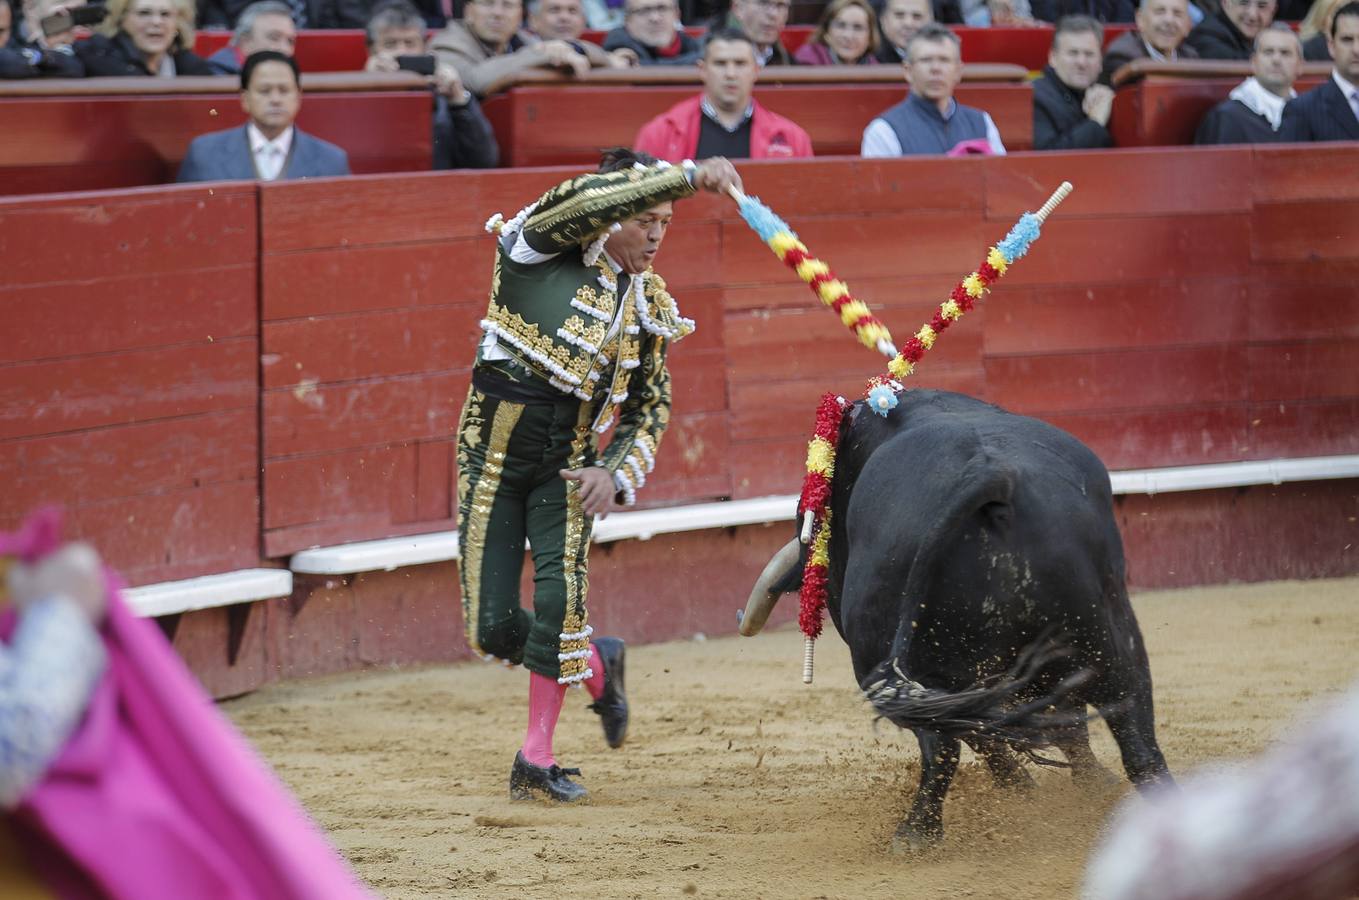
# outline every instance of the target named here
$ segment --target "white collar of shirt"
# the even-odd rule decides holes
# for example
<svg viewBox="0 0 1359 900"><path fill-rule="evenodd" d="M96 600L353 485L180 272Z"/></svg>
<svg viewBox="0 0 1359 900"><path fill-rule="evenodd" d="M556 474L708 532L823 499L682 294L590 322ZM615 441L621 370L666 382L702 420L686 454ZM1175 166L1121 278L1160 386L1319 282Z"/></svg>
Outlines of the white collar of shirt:
<svg viewBox="0 0 1359 900"><path fill-rule="evenodd" d="M723 128L729 133L734 133L742 127L753 115L754 104L752 100L747 106L740 121L733 126L728 126L721 121L715 108L706 96L701 101L701 110L703 114Z"/></svg>
<svg viewBox="0 0 1359 900"><path fill-rule="evenodd" d="M1149 58L1156 61L1174 61L1177 57L1177 52L1173 50L1169 56L1162 53L1150 44L1139 34L1141 40Z"/></svg>
<svg viewBox="0 0 1359 900"><path fill-rule="evenodd" d="M274 140L268 140L252 122L246 126L252 154L258 170L265 181L272 181L279 177L288 158L294 134L294 127L290 126Z"/></svg>
<svg viewBox="0 0 1359 900"><path fill-rule="evenodd" d="M757 46L756 50L757 62L760 67L765 66L774 55L774 47L771 45L761 50Z"/></svg>
<svg viewBox="0 0 1359 900"><path fill-rule="evenodd" d="M1351 83L1340 75L1339 72L1333 69L1332 76L1334 81L1353 109L1355 108L1356 98L1356 94L1359 94L1359 87ZM1359 111L1356 111L1356 115L1359 115Z"/></svg>
<svg viewBox="0 0 1359 900"><path fill-rule="evenodd" d="M1281 97L1264 88L1255 78L1251 76L1231 91L1229 98L1241 103L1256 114L1268 120L1273 130L1279 131L1283 110L1287 100L1297 96L1295 91L1290 89L1289 98Z"/></svg>

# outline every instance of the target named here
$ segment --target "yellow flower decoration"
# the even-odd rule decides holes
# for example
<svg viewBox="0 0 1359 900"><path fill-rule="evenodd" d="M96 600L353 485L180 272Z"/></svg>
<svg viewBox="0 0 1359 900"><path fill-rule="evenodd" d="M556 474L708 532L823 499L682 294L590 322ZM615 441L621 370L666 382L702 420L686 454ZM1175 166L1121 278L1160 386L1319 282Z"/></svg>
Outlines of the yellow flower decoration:
<svg viewBox="0 0 1359 900"><path fill-rule="evenodd" d="M840 315L844 325L851 327L861 318L869 314L869 308L861 301L853 300L841 306Z"/></svg>
<svg viewBox="0 0 1359 900"><path fill-rule="evenodd" d="M920 329L915 336L927 350L932 348L937 336L936 332L927 324Z"/></svg>
<svg viewBox="0 0 1359 900"><path fill-rule="evenodd" d="M985 291L985 286L978 274L974 272L963 279L962 284L968 295L974 298L980 298Z"/></svg>
<svg viewBox="0 0 1359 900"><path fill-rule="evenodd" d="M890 373L899 380L905 379L913 373L914 365L899 354L889 362L888 368Z"/></svg>
<svg viewBox="0 0 1359 900"><path fill-rule="evenodd" d="M1004 275L1009 263L999 249L992 247L989 252L987 258L987 263L1000 275Z"/></svg>
<svg viewBox="0 0 1359 900"><path fill-rule="evenodd" d="M818 294L824 303L830 304L837 298L849 292L848 288L841 280L832 280L820 283L817 287Z"/></svg>
<svg viewBox="0 0 1359 900"><path fill-rule="evenodd" d="M825 439L817 436L808 444L807 469L811 472L817 472L823 474L828 478L832 475L834 463L834 450Z"/></svg>
<svg viewBox="0 0 1359 900"><path fill-rule="evenodd" d="M797 266L796 271L799 277L808 282L818 275L826 275L830 271L828 265L819 259L811 258L804 261Z"/></svg>
<svg viewBox="0 0 1359 900"><path fill-rule="evenodd" d="M810 565L815 566L829 567L829 558L828 547L830 532L830 526L831 514L828 508L814 539L809 561Z"/></svg>
<svg viewBox="0 0 1359 900"><path fill-rule="evenodd" d="M780 232L769 239L769 244L781 260L790 249L798 249L805 253L807 252L807 248L794 236L785 232Z"/></svg>
<svg viewBox="0 0 1359 900"><path fill-rule="evenodd" d="M940 305L940 310L942 317L948 320L957 320L963 315L963 311L956 301L951 298Z"/></svg>

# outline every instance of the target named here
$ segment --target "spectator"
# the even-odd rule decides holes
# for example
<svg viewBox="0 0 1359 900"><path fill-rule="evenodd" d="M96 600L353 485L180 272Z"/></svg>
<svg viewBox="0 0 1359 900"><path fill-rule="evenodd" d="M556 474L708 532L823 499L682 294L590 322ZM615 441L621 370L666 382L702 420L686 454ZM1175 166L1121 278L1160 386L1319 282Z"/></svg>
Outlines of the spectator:
<svg viewBox="0 0 1359 900"><path fill-rule="evenodd" d="M1253 51L1253 41L1262 29L1272 22L1276 8L1276 0L1223 0L1221 9L1192 29L1186 42L1202 59L1249 60Z"/></svg>
<svg viewBox="0 0 1359 900"><path fill-rule="evenodd" d="M1075 15L1086 15L1099 21L1119 23L1135 21L1136 0L1031 0L1032 13L1035 19L1045 22L1056 22L1065 17Z"/></svg>
<svg viewBox="0 0 1359 900"><path fill-rule="evenodd" d="M194 43L194 30L191 11L188 15L172 0L109 0L107 17L97 33L87 40L76 42L75 52L83 63L88 76L148 76L171 77L182 75L215 75L207 62L189 49Z"/></svg>
<svg viewBox="0 0 1359 900"><path fill-rule="evenodd" d="M280 0L260 0L249 6L241 13L229 43L206 60L217 74L239 74L243 60L258 50L274 50L290 57L294 55L297 33L290 6Z"/></svg>
<svg viewBox="0 0 1359 900"><path fill-rule="evenodd" d="M1260 32L1255 41L1255 48L1251 60L1253 75L1231 91L1229 99L1211 109L1200 123L1195 139L1196 144L1243 144L1276 142L1283 139L1279 133L1285 103L1297 95L1292 86L1301 74L1302 60L1301 43L1288 25L1276 21Z"/></svg>
<svg viewBox="0 0 1359 900"><path fill-rule="evenodd" d="M870 122L863 135L861 153L865 157L891 157L928 154L953 154L976 151L1002 155L1006 152L998 131L989 114L957 103L952 94L962 77L961 42L959 37L942 25L931 23L920 28L908 44L908 59L903 65L910 91L906 100L892 107Z"/></svg>
<svg viewBox="0 0 1359 900"><path fill-rule="evenodd" d="M730 29L743 31L751 40L755 48L758 65L792 65L793 59L781 41L781 32L787 25L791 4L790 0L732 0L730 12L715 18L709 25L709 34Z"/></svg>
<svg viewBox="0 0 1359 900"><path fill-rule="evenodd" d="M574 49L589 59L592 67L627 68L638 64L639 60L636 54L629 50L611 53L593 43L581 40L587 22L581 0L527 0L529 32L541 40L546 41L558 40L566 42Z"/></svg>
<svg viewBox="0 0 1359 900"><path fill-rule="evenodd" d="M906 60L906 48L910 39L920 27L935 21L931 0L887 0L879 18L882 40L876 55L877 60L883 63L900 64Z"/></svg>
<svg viewBox="0 0 1359 900"><path fill-rule="evenodd" d="M1041 76L1033 82L1033 150L1097 149L1111 146L1112 139L1107 128L1113 101L1113 91L1108 86L1096 83L1100 72L1103 29L1092 17L1077 15L1063 18L1056 24L1047 67Z"/></svg>
<svg viewBox="0 0 1359 900"><path fill-rule="evenodd" d="M1031 0L946 0L935 11L935 18L942 22L954 22L976 27L1025 27L1034 25Z"/></svg>
<svg viewBox="0 0 1359 900"><path fill-rule="evenodd" d="M72 78L84 76L84 66L76 57L71 46L71 29L54 36L51 42L45 39L41 27L30 27L29 32L33 37L29 40L23 40L15 27L14 12L7 2L0 0L0 79L18 79L38 77ZM57 10L50 5L34 0L33 5L47 10L35 18L35 22Z"/></svg>
<svg viewBox="0 0 1359 900"><path fill-rule="evenodd" d="M201 135L191 142L178 174L178 182L242 180L273 180L346 175L350 173L347 156L339 147L301 132L294 124L301 103L300 72L293 58L277 51L257 51L245 60L241 74L241 105L249 120L245 126Z"/></svg>
<svg viewBox="0 0 1359 900"><path fill-rule="evenodd" d="M624 26L626 18L625 0L582 0L582 4L587 28L594 30L608 31Z"/></svg>
<svg viewBox="0 0 1359 900"><path fill-rule="evenodd" d="M1135 17L1136 27L1114 40L1104 52L1104 62L1100 82L1111 85L1113 74L1132 59L1148 58L1161 61L1197 58L1198 53L1184 42L1192 28L1188 0L1141 0Z"/></svg>
<svg viewBox="0 0 1359 900"><path fill-rule="evenodd" d="M473 96L464 87L455 69L445 63L436 63L434 75L430 77L433 89L433 169L440 170L459 168L494 168L498 159L498 148L490 125ZM413 5L405 0L394 0L378 6L366 27L365 36L369 56L364 69L371 72L394 72L399 70L398 56L428 56L428 45L424 19Z"/></svg>
<svg viewBox="0 0 1359 900"><path fill-rule="evenodd" d="M1329 33L1328 48L1333 60L1332 77L1321 85L1289 102L1285 107L1281 132L1287 141L1314 141L1359 140L1359 0L1350 0L1334 12Z"/></svg>
<svg viewBox="0 0 1359 900"><path fill-rule="evenodd" d="M586 43L573 44L559 39L540 40L520 30L523 14L522 0L469 0L464 7L464 20L451 22L433 40L431 48L438 60L454 67L467 88L478 97L483 97L508 84L517 73L531 69L552 68L580 75L597 66L617 65L619 58L607 53L600 47Z"/></svg>
<svg viewBox="0 0 1359 900"><path fill-rule="evenodd" d="M607 51L631 50L641 65L689 65L695 63L701 53L701 44L679 27L679 8L677 0L625 0L624 25L609 32L602 43Z"/></svg>
<svg viewBox="0 0 1359 900"><path fill-rule="evenodd" d="M679 103L641 128L634 143L635 149L672 162L716 156L754 159L812 157L811 139L803 129L791 121L769 111L751 98L758 73L755 44L745 33L735 29L723 29L708 36L698 66L705 90L702 95Z"/></svg>
<svg viewBox="0 0 1359 900"><path fill-rule="evenodd" d="M794 55L795 62L808 65L872 64L877 62L875 55L881 42L874 13L867 0L831 0L824 10L816 28L808 40Z"/></svg>
<svg viewBox="0 0 1359 900"><path fill-rule="evenodd" d="M1335 12L1346 0L1316 0L1300 23L1298 33L1302 43L1305 61L1331 61L1327 40Z"/></svg>

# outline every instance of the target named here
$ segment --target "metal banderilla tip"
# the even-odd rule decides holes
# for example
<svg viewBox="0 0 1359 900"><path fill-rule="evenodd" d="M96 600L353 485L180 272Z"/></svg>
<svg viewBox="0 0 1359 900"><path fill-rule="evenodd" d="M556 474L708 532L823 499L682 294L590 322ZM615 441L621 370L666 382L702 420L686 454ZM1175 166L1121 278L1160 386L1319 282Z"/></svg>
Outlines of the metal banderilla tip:
<svg viewBox="0 0 1359 900"><path fill-rule="evenodd" d="M1039 210L1035 215L1041 224L1074 189L1072 183L1064 181Z"/></svg>
<svg viewBox="0 0 1359 900"><path fill-rule="evenodd" d="M804 640L804 649L803 672L802 680L804 684L810 684L813 682L815 642L814 638L806 637Z"/></svg>

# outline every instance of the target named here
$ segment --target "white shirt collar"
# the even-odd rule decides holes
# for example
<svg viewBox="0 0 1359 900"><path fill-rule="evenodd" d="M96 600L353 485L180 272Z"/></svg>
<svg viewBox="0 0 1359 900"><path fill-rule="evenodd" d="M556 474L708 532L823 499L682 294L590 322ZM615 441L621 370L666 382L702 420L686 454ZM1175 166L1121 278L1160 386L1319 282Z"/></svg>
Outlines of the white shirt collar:
<svg viewBox="0 0 1359 900"><path fill-rule="evenodd" d="M1287 100L1297 96L1295 91L1290 89L1289 98L1280 97L1264 88L1255 77L1250 77L1230 92L1229 98L1241 103L1256 114L1266 119L1275 131L1279 130L1284 107Z"/></svg>
<svg viewBox="0 0 1359 900"><path fill-rule="evenodd" d="M282 158L286 159L290 151L294 133L294 127L290 126L276 138L271 141L264 136L254 123L250 122L247 126L247 131L252 153L257 155L268 145L272 145L280 154Z"/></svg>
<svg viewBox="0 0 1359 900"><path fill-rule="evenodd" d="M730 133L734 133L738 130L753 116L754 106L753 100L749 102L740 121L735 126L728 126L720 120L716 108L705 95L701 102L701 113L722 127Z"/></svg>
<svg viewBox="0 0 1359 900"><path fill-rule="evenodd" d="M1154 47L1139 33L1138 37L1142 42L1149 58L1156 61L1172 61L1177 59L1177 51L1174 51L1168 56L1162 53Z"/></svg>

